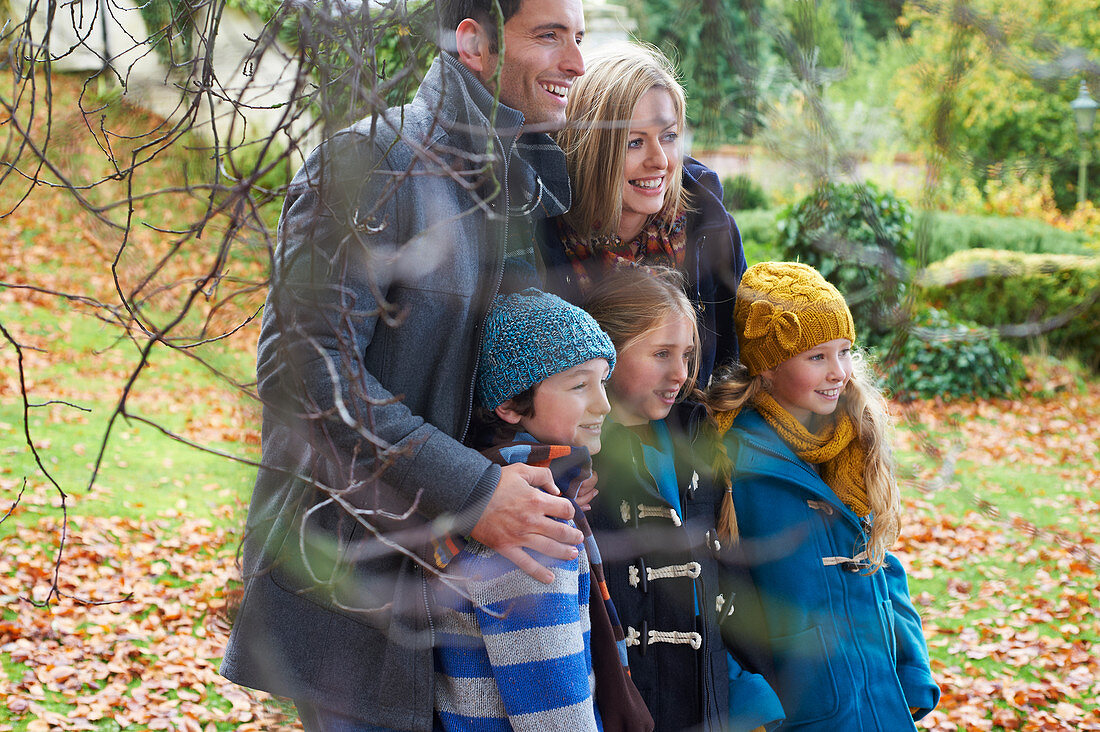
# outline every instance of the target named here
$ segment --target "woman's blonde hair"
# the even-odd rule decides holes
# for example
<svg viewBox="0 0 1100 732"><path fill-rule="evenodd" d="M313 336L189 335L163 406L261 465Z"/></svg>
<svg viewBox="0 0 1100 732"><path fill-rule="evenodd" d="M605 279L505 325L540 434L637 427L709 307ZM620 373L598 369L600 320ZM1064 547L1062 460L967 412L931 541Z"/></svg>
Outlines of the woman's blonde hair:
<svg viewBox="0 0 1100 732"><path fill-rule="evenodd" d="M865 453L863 473L872 519L866 550L873 573L885 563L886 553L900 534L900 495L897 485L895 463L890 441L890 421L885 397L875 383L860 352L854 352L852 376L840 398L837 409L851 418ZM721 413L736 412L749 403L762 391L767 391L771 385L763 375L750 376L747 367L737 363L719 370L704 395L704 402L712 418ZM727 491L719 515L719 532L728 539L737 540L736 518L733 509L731 492Z"/></svg>
<svg viewBox="0 0 1100 732"><path fill-rule="evenodd" d="M621 217L624 170L630 124L638 101L653 87L665 89L672 99L680 135L684 132L686 103L683 89L669 60L655 47L632 43L616 43L603 48L586 59L586 73L575 81L569 94L566 110L568 125L556 135L557 142L566 154L567 168L573 191L573 204L564 219L576 231L584 236L616 234ZM661 220L670 221L689 208L688 194L682 185L682 153L669 173L663 209L656 216Z"/></svg>
<svg viewBox="0 0 1100 732"><path fill-rule="evenodd" d="M584 308L610 337L619 355L634 343L660 327L667 318L681 316L687 318L691 325L694 352L688 370L688 378L678 396L678 400L692 393L698 375L700 342L696 310L684 291L685 279L682 273L672 268L661 266L639 266L633 265L609 272L594 287L583 304Z"/></svg>

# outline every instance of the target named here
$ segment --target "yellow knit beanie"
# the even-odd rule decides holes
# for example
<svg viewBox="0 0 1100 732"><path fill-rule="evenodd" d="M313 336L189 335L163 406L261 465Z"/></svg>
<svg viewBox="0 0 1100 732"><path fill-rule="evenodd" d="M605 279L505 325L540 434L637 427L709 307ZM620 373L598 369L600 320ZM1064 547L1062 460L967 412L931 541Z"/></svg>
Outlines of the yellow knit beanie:
<svg viewBox="0 0 1100 732"><path fill-rule="evenodd" d="M737 291L734 318L738 335L741 361L753 376L773 368L793 356L828 341L843 337L854 342L855 334L853 319L842 295L813 268L805 264L790 262L762 262L752 266L744 273Z"/></svg>

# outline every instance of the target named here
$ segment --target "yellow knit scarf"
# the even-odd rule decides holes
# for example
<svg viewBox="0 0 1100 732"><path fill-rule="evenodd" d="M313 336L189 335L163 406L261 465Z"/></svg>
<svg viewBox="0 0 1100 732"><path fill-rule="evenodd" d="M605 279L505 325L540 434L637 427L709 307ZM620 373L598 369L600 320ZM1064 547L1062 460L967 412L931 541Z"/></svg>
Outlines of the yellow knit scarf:
<svg viewBox="0 0 1100 732"><path fill-rule="evenodd" d="M752 405L785 442L792 448L798 457L809 463L820 466L820 477L850 509L861 517L868 516L870 509L862 470L866 457L864 448L856 436L855 426L848 414L838 417L834 414L828 423L815 434L805 428L767 392L762 392L754 398ZM739 412L725 412L716 415L715 419L720 439L728 430Z"/></svg>

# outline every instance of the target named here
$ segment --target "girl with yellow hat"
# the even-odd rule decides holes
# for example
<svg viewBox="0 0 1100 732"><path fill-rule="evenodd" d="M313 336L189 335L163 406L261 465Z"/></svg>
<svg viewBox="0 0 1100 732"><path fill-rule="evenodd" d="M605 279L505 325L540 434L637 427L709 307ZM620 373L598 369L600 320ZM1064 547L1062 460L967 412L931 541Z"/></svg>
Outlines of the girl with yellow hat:
<svg viewBox="0 0 1100 732"><path fill-rule="evenodd" d="M723 627L739 643L767 652L773 665L765 674L783 704L787 726L801 730L881 730L889 732L916 728L914 723L936 706L940 692L932 676L920 619L910 599L904 568L889 549L899 535L900 503L889 440L886 403L854 349L855 327L844 297L813 268L799 263L763 262L747 269L737 290L734 319L740 346L740 362L715 375L706 395L707 407L719 433L730 476L719 528L735 544L748 568L749 584L737 597L746 612L732 612Z"/></svg>

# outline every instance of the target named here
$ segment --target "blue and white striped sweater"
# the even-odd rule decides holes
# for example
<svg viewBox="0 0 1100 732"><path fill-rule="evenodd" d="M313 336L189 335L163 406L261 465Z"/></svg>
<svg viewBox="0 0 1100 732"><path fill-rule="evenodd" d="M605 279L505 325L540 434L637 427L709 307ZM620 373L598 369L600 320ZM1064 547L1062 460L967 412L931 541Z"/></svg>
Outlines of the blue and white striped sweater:
<svg viewBox="0 0 1100 732"><path fill-rule="evenodd" d="M531 578L495 552L470 539L448 567L448 576L465 578L454 588L439 581L432 583L437 616L435 653L437 728L450 732L502 730L601 730L593 701L594 687L589 632L589 562L583 546L577 559L561 562L530 551L531 556L554 571L555 581L548 586Z"/></svg>

